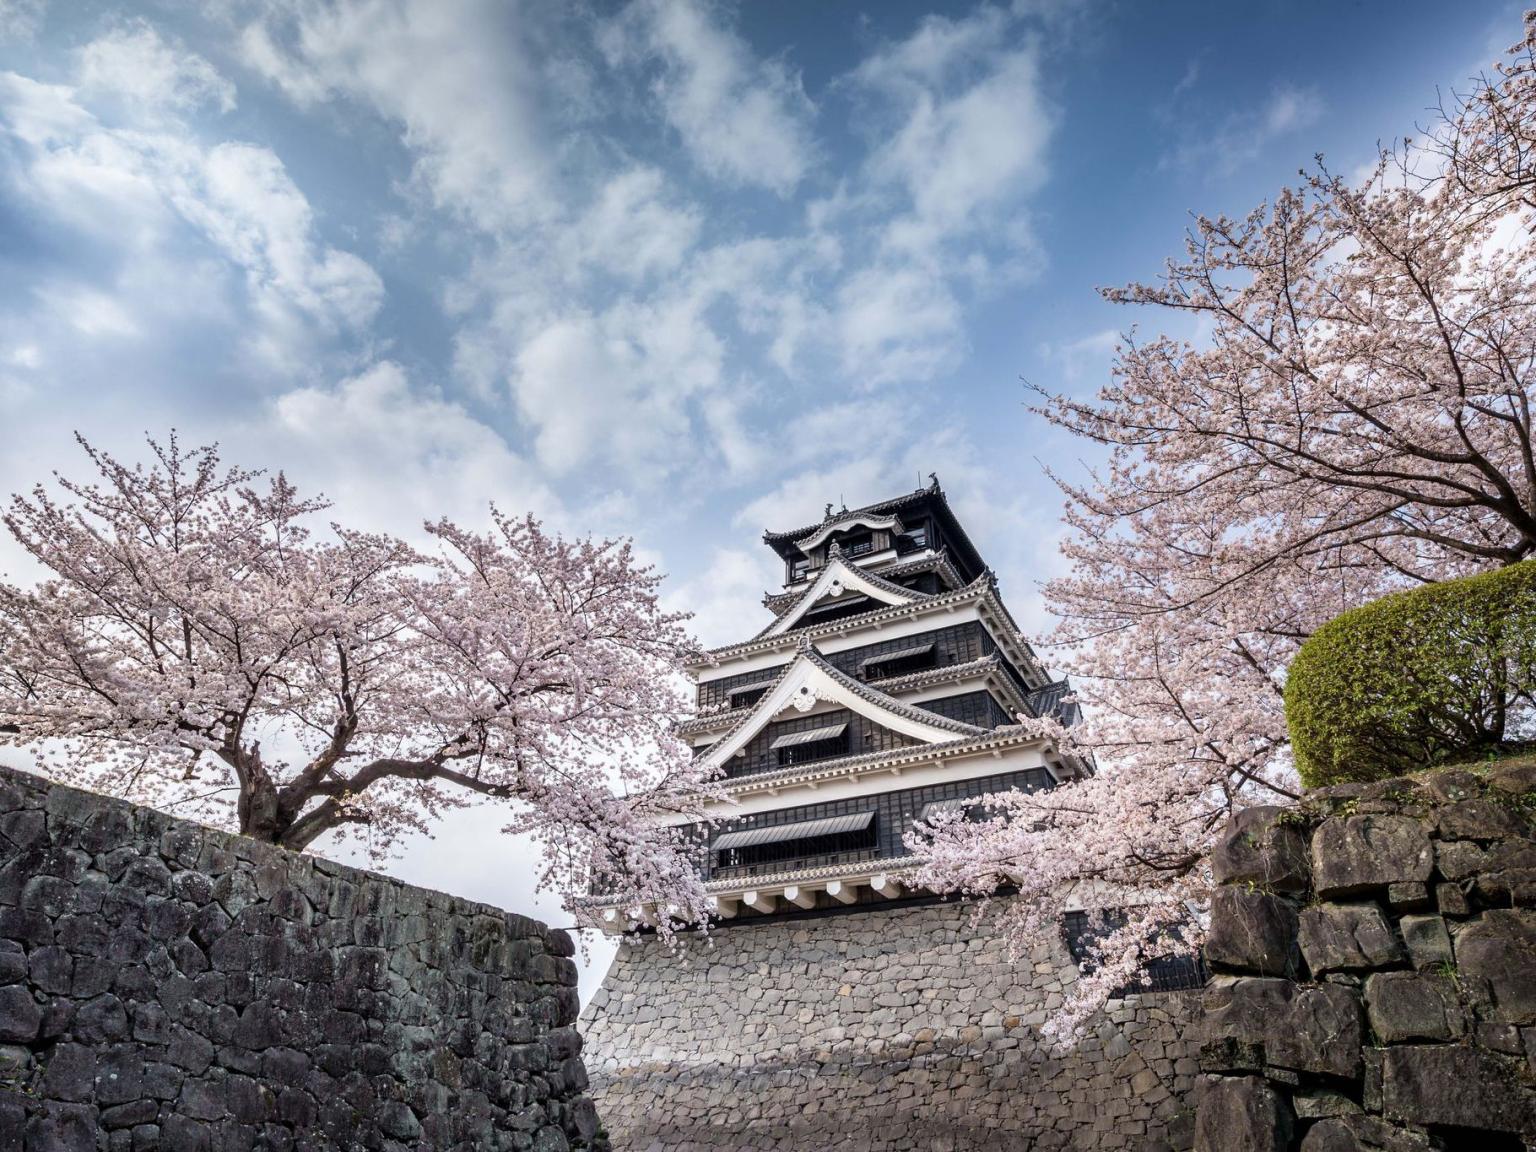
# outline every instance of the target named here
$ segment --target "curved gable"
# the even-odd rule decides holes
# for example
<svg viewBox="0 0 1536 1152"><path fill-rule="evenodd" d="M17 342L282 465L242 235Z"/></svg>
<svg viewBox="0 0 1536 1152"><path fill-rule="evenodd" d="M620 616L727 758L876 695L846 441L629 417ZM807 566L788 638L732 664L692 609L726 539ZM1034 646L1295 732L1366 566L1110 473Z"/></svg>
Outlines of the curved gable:
<svg viewBox="0 0 1536 1152"><path fill-rule="evenodd" d="M835 669L807 644L744 719L703 755L708 768L718 769L788 708L806 712L818 702L834 703L897 733L923 743L945 743L960 737L984 735L987 730L906 704Z"/></svg>
<svg viewBox="0 0 1536 1152"><path fill-rule="evenodd" d="M929 598L928 594L909 589L880 578L835 555L796 603L760 634L758 639L780 635L793 629L806 614L824 600L834 600L850 590L892 607L912 603Z"/></svg>

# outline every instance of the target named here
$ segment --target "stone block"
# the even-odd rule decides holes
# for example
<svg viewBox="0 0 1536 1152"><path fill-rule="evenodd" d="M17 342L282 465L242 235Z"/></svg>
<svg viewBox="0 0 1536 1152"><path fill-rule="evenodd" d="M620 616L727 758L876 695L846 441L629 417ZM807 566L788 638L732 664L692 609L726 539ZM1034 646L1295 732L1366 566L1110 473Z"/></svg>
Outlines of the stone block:
<svg viewBox="0 0 1536 1152"><path fill-rule="evenodd" d="M1511 806L1491 797L1475 797L1439 808L1436 813L1438 835L1444 840L1462 840L1489 841L1530 834L1528 822Z"/></svg>
<svg viewBox="0 0 1536 1152"><path fill-rule="evenodd" d="M1515 1060L1470 1046L1442 1044L1387 1047L1383 1057L1383 1115L1386 1120L1412 1125L1439 1126L1498 1132L1536 1132L1536 1095L1518 1079Z"/></svg>
<svg viewBox="0 0 1536 1152"><path fill-rule="evenodd" d="M1205 958L1212 966L1269 975L1286 975L1293 971L1298 913L1289 901L1271 894L1234 887L1219 888L1213 897L1210 922L1205 948Z"/></svg>
<svg viewBox="0 0 1536 1152"><path fill-rule="evenodd" d="M1524 764L1496 763L1490 766L1487 777L1488 787L1491 793L1522 797L1536 791L1536 764Z"/></svg>
<svg viewBox="0 0 1536 1152"><path fill-rule="evenodd" d="M1394 911L1421 911L1433 907L1433 900L1429 885L1422 883L1413 882L1388 885L1387 897L1388 903Z"/></svg>
<svg viewBox="0 0 1536 1152"><path fill-rule="evenodd" d="M1424 824L1417 819L1395 815L1360 815L1327 818L1313 834L1311 846L1314 891L1320 898L1329 899L1377 891L1397 883L1427 883L1433 871L1436 857Z"/></svg>
<svg viewBox="0 0 1536 1152"><path fill-rule="evenodd" d="M403 1149L566 1147L574 1141L602 1150L575 1030L549 1031L578 1007L570 938L534 922L339 865L318 862L87 793L18 777L0 769L0 1152L295 1152L345 1147ZM338 886L348 892L346 916L327 924L317 907L330 907ZM510 1044L542 1054L537 1069L514 1070ZM31 809L7 801L33 795ZM360 934L379 947L353 947ZM424 1117L444 1118L429 1133Z"/></svg>
<svg viewBox="0 0 1536 1152"><path fill-rule="evenodd" d="M1422 971L1436 969L1453 963L1453 955L1450 935L1445 922L1440 916L1404 916L1399 923L1399 928L1411 962L1414 968Z"/></svg>
<svg viewBox="0 0 1536 1152"><path fill-rule="evenodd" d="M1288 1102L1265 1081L1257 1077L1231 1077L1201 1080L1195 1091L1196 1118L1194 1152L1285 1152L1289 1147L1295 1121Z"/></svg>
<svg viewBox="0 0 1536 1152"><path fill-rule="evenodd" d="M1313 1120L1357 1114L1361 1112L1360 1104L1341 1092L1327 1089L1316 1089L1294 1093L1291 1102L1297 1118L1303 1120Z"/></svg>
<svg viewBox="0 0 1536 1152"><path fill-rule="evenodd" d="M1206 1034L1210 1041L1231 1040L1237 1045L1236 1054L1261 1049L1265 1064L1281 1069L1347 1078L1359 1075L1361 1031L1359 995L1351 988L1329 984L1302 988L1284 979L1240 978L1225 984L1214 984L1205 991L1203 1019Z"/></svg>
<svg viewBox="0 0 1536 1152"><path fill-rule="evenodd" d="M21 985L0 987L0 1042L29 1043L37 1038L43 1019L43 1011L26 987Z"/></svg>
<svg viewBox="0 0 1536 1152"><path fill-rule="evenodd" d="M1435 904L1441 914L1449 916L1467 916L1470 912L1470 907L1464 892L1459 884L1446 882L1435 885Z"/></svg>
<svg viewBox="0 0 1536 1152"><path fill-rule="evenodd" d="M1265 1045L1266 1057L1271 1064L1297 1071L1353 1079L1359 1075L1361 1058L1360 1051L1362 1036L1358 993L1349 988L1331 984L1297 990L1287 1012L1275 1025Z"/></svg>
<svg viewBox="0 0 1536 1152"><path fill-rule="evenodd" d="M1328 1119L1310 1128L1300 1146L1300 1152L1429 1152L1437 1147L1425 1133L1399 1128L1372 1116L1351 1115Z"/></svg>
<svg viewBox="0 0 1536 1152"><path fill-rule="evenodd" d="M26 1123L24 1145L28 1152L96 1152L97 1110L89 1105L45 1101Z"/></svg>
<svg viewBox="0 0 1536 1152"><path fill-rule="evenodd" d="M1536 1024L1536 913L1519 910L1487 911L1460 929L1454 937L1453 948L1458 976L1473 994L1482 999L1496 1021L1515 1024Z"/></svg>
<svg viewBox="0 0 1536 1152"><path fill-rule="evenodd" d="M1211 852L1212 876L1218 885L1253 885L1266 890L1293 892L1304 891L1310 884L1310 865L1306 838L1293 810L1276 806L1257 806L1239 811L1220 832Z"/></svg>
<svg viewBox="0 0 1536 1152"><path fill-rule="evenodd" d="M1366 980L1364 996L1368 1019L1379 1042L1390 1044L1413 1040L1451 1040L1463 1035L1467 1026L1466 1014L1460 1004L1455 984L1447 977L1423 972L1387 972L1373 974Z"/></svg>
<svg viewBox="0 0 1536 1152"><path fill-rule="evenodd" d="M1301 952L1313 977L1332 971L1368 969L1386 966L1399 962L1403 956L1402 948L1378 905L1374 903L1357 904L1322 904L1303 909L1299 919L1299 937Z"/></svg>

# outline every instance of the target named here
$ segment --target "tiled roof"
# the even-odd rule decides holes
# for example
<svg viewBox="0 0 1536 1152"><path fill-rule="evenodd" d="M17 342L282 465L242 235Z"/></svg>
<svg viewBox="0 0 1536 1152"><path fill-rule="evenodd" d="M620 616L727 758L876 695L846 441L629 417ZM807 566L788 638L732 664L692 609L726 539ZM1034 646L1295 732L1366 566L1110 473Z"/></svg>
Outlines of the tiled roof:
<svg viewBox="0 0 1536 1152"><path fill-rule="evenodd" d="M1029 692L1027 701L1035 717L1055 717L1066 727L1075 724L1080 717L1080 711L1075 702L1064 704L1064 698L1073 693L1069 679L1065 678Z"/></svg>
<svg viewBox="0 0 1536 1152"><path fill-rule="evenodd" d="M732 739L745 727L751 724L766 707L779 683L803 658L854 694L877 707L914 722L954 732L961 737L983 734L988 730L909 705L842 672L827 662L807 641L802 641L796 660L789 661L774 679L764 696L727 729L711 747Z"/></svg>
<svg viewBox="0 0 1536 1152"><path fill-rule="evenodd" d="M926 499L932 499L947 521L945 530L952 530L951 536L961 544L961 553L968 552L979 568L985 563L965 529L950 507L946 495L935 479L930 485L907 494L860 508L837 512L818 523L788 532L764 532L763 540L777 550L818 530L828 524L862 515L873 515L893 512Z"/></svg>
<svg viewBox="0 0 1536 1152"><path fill-rule="evenodd" d="M969 735L979 735L989 730L940 715L904 702L877 688L846 674L828 662L808 644L803 651L806 658L835 681L875 706L914 721Z"/></svg>
<svg viewBox="0 0 1536 1152"><path fill-rule="evenodd" d="M728 792L737 794L756 791L777 791L784 788L808 782L818 782L841 776L857 776L868 770L881 771L953 756L1046 742L1043 738L1016 725L984 731L979 735L931 744L910 745L897 749L805 763L779 770L721 779L718 783Z"/></svg>
<svg viewBox="0 0 1536 1152"><path fill-rule="evenodd" d="M899 597L905 602L914 603L933 598L934 594L921 592L895 583L887 578L853 564L845 559L844 566L856 571L860 579L866 581L875 588ZM820 577L806 589L796 595L795 603L784 611L777 614L777 618L756 635L754 639L762 638L803 601L816 593ZM798 624L794 627L788 628L779 635L791 635L803 628L815 627L815 624ZM884 603L879 603L869 611L876 611L894 606ZM845 620L856 619L860 613L839 618Z"/></svg>
<svg viewBox="0 0 1536 1152"><path fill-rule="evenodd" d="M944 551L935 554L897 563L883 569L878 574L882 579L893 581L898 577L929 572L934 572L940 575L949 590L961 587L963 582ZM805 590L764 594L762 604L779 616L793 608L805 594ZM860 566L860 571L872 576L876 574L870 570Z"/></svg>
<svg viewBox="0 0 1536 1152"><path fill-rule="evenodd" d="M880 679L870 686L887 695L1002 671L1004 661L994 653L970 661L917 671L900 676ZM678 723L675 730L683 736L725 728L731 730L751 713L751 705L688 718ZM1030 707L1030 699L1019 694L1011 679L1003 675L999 681L1023 711Z"/></svg>
<svg viewBox="0 0 1536 1152"><path fill-rule="evenodd" d="M942 491L933 484L906 494L855 509L838 511L818 522L792 531L779 532L765 531L763 540L768 543L799 540L820 529L823 525L862 515L876 515L889 513L934 494L942 495Z"/></svg>
<svg viewBox="0 0 1536 1152"><path fill-rule="evenodd" d="M968 585L918 601L894 606L882 606L869 612L843 618L818 625L814 624L775 635L755 637L746 641L709 650L711 656L732 655L782 646L786 640L813 637L822 633L847 631L850 626L873 622L908 614L916 610L926 610L960 602L972 596L984 595L991 587L992 577L987 572Z"/></svg>

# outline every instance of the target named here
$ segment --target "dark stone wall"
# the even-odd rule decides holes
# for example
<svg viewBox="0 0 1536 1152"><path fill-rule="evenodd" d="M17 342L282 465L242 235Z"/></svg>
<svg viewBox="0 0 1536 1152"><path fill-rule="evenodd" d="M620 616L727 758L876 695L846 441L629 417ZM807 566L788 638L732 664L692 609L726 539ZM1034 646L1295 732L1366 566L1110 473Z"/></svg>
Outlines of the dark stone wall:
<svg viewBox="0 0 1536 1152"><path fill-rule="evenodd" d="M1438 1149L1495 1152L1536 1147L1536 765L1495 764L1475 772L1451 769L1368 785L1342 785L1315 791L1298 808L1252 808L1231 821L1213 853L1215 892L1206 955L1214 975L1204 994L1196 1134L1196 1152L1345 1152Z"/></svg>
<svg viewBox="0 0 1536 1152"><path fill-rule="evenodd" d="M204 1152L445 1149L605 1149L579 1053L577 975L570 938L527 918L169 817L0 767L0 1152Z"/></svg>
<svg viewBox="0 0 1536 1152"><path fill-rule="evenodd" d="M1040 1037L1040 1027L1078 978L1077 967L1060 941L1042 945L1015 957L992 925L975 923L974 907L961 901L887 907L807 919L765 918L716 928L707 945L691 940L674 953L651 937L625 941L583 1019L594 1095L620 1152L1164 1152L1188 1146L1191 1124L1188 1102L1197 1070L1197 992L1132 995L1109 1003L1074 1052L1058 1053Z"/></svg>

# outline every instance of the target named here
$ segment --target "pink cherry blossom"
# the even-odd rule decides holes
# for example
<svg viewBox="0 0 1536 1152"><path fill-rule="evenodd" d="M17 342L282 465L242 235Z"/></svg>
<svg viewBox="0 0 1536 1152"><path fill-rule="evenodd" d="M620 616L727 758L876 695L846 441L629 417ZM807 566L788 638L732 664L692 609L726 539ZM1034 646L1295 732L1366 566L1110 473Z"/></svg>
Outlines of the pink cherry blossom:
<svg viewBox="0 0 1536 1152"><path fill-rule="evenodd" d="M1106 292L1115 301L1191 314L1200 324L1200 340L1124 338L1111 381L1094 401L1044 394L1036 410L1052 422L1107 448L1107 462L1084 483L1057 477L1068 499L1070 573L1046 590L1062 623L1056 634L1089 719L1072 737L1098 754L1098 776L1046 793L998 797L1005 819L973 824L951 818L935 825L921 882L940 890L990 894L1002 879L1018 884L1022 899L1001 905L1002 927L1019 948L1059 931L1064 908L1130 908L1131 921L1104 938L1099 965L1049 1027L1066 1036L1149 956L1177 946L1168 926L1189 921L1208 889L1208 852L1214 835L1234 808L1293 796L1282 696L1286 667L1302 641L1324 621L1387 590L1518 562L1536 551L1536 471L1531 414L1536 345L1536 22L1490 79L1448 109L1428 138L1386 151L1368 179L1353 185L1319 165L1302 183L1241 219L1198 218L1182 259L1170 262L1161 281Z"/></svg>
<svg viewBox="0 0 1536 1152"><path fill-rule="evenodd" d="M363 836L374 853L386 853L403 832L425 831L447 809L488 800L506 802L511 832L531 834L546 848L544 881L576 894L601 870L607 888L632 903L672 905L683 920L703 915L704 895L685 844L661 822L672 813L697 814L714 792L671 727L687 708L681 664L695 652L680 617L660 609L657 572L636 562L629 542L554 537L535 520L491 512L489 530L477 533L444 520L424 526L435 547L421 551L397 539L335 525L312 531L326 504L301 497L281 474L263 484L257 473L222 466L216 448L183 449L174 435L154 448L150 465L128 465L80 440L98 476L89 484L58 478L58 497L42 486L11 501L4 524L48 575L29 590L0 584L0 742L31 747L56 777L222 825L267 842L304 850L323 834Z"/></svg>

